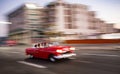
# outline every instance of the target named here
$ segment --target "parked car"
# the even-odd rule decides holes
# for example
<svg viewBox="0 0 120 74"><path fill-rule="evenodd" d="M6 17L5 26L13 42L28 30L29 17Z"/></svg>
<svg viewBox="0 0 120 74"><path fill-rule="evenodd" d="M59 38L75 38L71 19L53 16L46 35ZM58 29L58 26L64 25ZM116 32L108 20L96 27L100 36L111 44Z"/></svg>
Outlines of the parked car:
<svg viewBox="0 0 120 74"><path fill-rule="evenodd" d="M48 59L53 62L54 62L59 59L68 58L75 56L77 55L74 53L75 49L74 47L68 46L62 46L57 44L59 43L52 43L40 42L42 43L37 43L32 46L34 47L26 48L25 53L26 51L26 55L30 55L28 56L38 58Z"/></svg>
<svg viewBox="0 0 120 74"><path fill-rule="evenodd" d="M7 46L13 46L17 45L17 42L14 40L7 40L6 43Z"/></svg>

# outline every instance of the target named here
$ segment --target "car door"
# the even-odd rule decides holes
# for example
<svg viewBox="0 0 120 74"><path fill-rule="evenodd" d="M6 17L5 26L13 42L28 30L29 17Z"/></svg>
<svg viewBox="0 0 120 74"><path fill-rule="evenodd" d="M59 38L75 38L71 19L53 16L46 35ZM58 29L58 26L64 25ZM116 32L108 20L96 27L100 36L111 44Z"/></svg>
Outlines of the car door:
<svg viewBox="0 0 120 74"><path fill-rule="evenodd" d="M43 47L45 48L37 48L35 51L35 55L34 56L38 58L42 58L47 59L49 54L48 50L47 52L48 47Z"/></svg>
<svg viewBox="0 0 120 74"><path fill-rule="evenodd" d="M42 51L42 56L41 54L42 58L47 59L49 54L48 47L44 47L41 51Z"/></svg>
<svg viewBox="0 0 120 74"><path fill-rule="evenodd" d="M35 57L39 58L43 58L43 51L44 53L43 48L36 48L34 55Z"/></svg>

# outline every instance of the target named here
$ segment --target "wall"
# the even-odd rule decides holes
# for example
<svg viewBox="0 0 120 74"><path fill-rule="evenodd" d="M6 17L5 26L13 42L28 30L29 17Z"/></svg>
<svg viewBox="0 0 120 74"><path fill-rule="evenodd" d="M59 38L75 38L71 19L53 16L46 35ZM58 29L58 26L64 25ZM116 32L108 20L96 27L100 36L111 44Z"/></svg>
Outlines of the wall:
<svg viewBox="0 0 120 74"><path fill-rule="evenodd" d="M83 40L65 40L65 43L70 44L94 44L107 43L120 43L120 39L87 39Z"/></svg>

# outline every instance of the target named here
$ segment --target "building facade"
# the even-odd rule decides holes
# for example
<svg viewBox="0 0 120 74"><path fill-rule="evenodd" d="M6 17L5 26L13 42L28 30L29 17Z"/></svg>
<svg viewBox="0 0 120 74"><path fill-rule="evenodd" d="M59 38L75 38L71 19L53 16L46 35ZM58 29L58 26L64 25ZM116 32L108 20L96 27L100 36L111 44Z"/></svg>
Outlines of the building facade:
<svg viewBox="0 0 120 74"><path fill-rule="evenodd" d="M108 33L114 32L113 31L113 25L109 25L100 19L96 18L95 12L93 11L89 11L89 10L88 6L81 4L72 4L65 2L61 0L57 0L55 1L50 3L43 7L38 6L35 4L29 3L25 3L27 4L23 5L17 9L13 12L8 15L9 22L11 22L13 23L9 25L9 38L15 40L19 43L29 44L33 42L38 41L44 38L55 39L59 39L57 40L63 39L61 40L72 39L81 39L92 38L90 37L94 35L94 37L99 34Z"/></svg>
<svg viewBox="0 0 120 74"><path fill-rule="evenodd" d="M31 38L33 38L40 37L38 36L40 32L37 30L37 29L41 27L40 25L42 21L41 20L42 16L43 17L42 13L43 9L44 8L36 6L35 4L28 3L24 5L23 5L17 9L13 12L8 15L9 18L8 18L11 23L12 21L12 24L9 24L9 38L13 40L16 40L18 43L27 44L32 42Z"/></svg>

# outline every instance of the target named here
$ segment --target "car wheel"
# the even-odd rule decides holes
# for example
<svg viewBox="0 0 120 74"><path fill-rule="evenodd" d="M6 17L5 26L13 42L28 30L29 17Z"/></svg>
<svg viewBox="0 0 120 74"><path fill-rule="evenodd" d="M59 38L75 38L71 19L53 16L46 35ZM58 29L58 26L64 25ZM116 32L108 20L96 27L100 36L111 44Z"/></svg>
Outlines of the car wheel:
<svg viewBox="0 0 120 74"><path fill-rule="evenodd" d="M50 57L49 55L49 60L52 62L56 62L56 60L52 54Z"/></svg>
<svg viewBox="0 0 120 74"><path fill-rule="evenodd" d="M33 55L29 55L29 58L34 58Z"/></svg>

